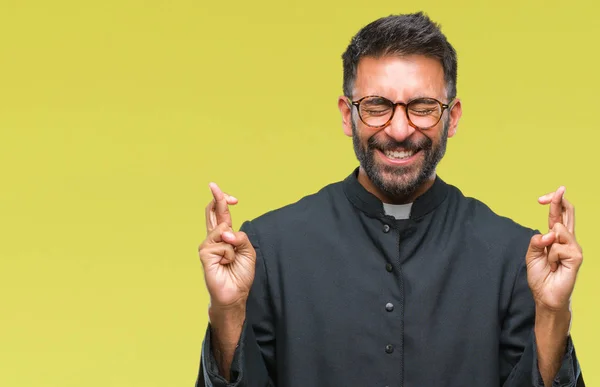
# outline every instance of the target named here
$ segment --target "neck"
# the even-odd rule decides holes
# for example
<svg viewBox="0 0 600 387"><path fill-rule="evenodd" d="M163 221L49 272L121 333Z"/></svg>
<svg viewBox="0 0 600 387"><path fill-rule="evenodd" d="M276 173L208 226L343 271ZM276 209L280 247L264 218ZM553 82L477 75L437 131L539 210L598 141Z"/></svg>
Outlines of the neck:
<svg viewBox="0 0 600 387"><path fill-rule="evenodd" d="M422 184L411 194L404 197L393 197L381 190L373 184L362 167L359 168L358 179L359 183L369 192L375 196L384 203L389 204L405 204L412 203L420 196L430 189L435 181L436 176L435 172Z"/></svg>

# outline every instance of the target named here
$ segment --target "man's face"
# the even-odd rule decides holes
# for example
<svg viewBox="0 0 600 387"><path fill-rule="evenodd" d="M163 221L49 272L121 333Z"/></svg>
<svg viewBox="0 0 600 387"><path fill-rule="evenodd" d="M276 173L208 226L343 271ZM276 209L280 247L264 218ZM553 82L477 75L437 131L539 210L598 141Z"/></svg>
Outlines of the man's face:
<svg viewBox="0 0 600 387"><path fill-rule="evenodd" d="M359 117L356 106L350 109L344 100L339 106L343 116L345 133L353 137L354 150L362 168L373 185L387 196L400 199L411 196L433 176L437 165L444 155L448 137L454 135L460 114L460 103L455 103L452 113L445 111L440 121L432 128L420 130L413 127L408 123L404 106L398 106L391 122L383 128L373 128L364 124ZM439 61L422 56L393 57L393 56L378 58L362 58L359 63L352 97L355 101L365 96L382 96L393 102L408 102L417 98L434 98L443 103L448 104L443 69Z"/></svg>

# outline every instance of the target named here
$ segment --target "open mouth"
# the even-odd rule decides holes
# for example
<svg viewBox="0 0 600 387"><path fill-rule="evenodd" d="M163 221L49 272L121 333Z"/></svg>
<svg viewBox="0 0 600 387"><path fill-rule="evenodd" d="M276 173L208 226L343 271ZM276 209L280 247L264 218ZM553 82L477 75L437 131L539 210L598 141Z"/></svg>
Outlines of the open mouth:
<svg viewBox="0 0 600 387"><path fill-rule="evenodd" d="M381 158L383 158L386 163L393 165L408 165L413 163L419 156L422 152L422 148L418 150L378 150L377 153L379 153Z"/></svg>
<svg viewBox="0 0 600 387"><path fill-rule="evenodd" d="M411 150L395 151L389 150L385 150L387 151L383 151L384 155L388 158L394 160L407 160L414 156L418 151Z"/></svg>

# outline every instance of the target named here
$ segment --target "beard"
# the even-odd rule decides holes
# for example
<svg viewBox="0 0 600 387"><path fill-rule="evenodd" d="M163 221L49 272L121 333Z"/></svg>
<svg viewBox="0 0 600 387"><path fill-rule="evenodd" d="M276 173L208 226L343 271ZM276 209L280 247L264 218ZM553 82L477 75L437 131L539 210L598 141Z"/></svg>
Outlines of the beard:
<svg viewBox="0 0 600 387"><path fill-rule="evenodd" d="M439 142L436 146L429 137L423 136L422 140L416 141L408 139L398 142L378 134L383 132L376 133L369 138L366 144L361 143L355 121L352 119L353 143L356 156L361 166L372 183L380 190L394 200L401 201L411 196L428 180L432 177L438 164L445 154L447 143L449 120L443 122L442 134ZM422 162L406 166L393 166L378 163L375 158L375 151L378 150L384 153L388 150L394 150L399 148L414 152L421 151L423 155Z"/></svg>

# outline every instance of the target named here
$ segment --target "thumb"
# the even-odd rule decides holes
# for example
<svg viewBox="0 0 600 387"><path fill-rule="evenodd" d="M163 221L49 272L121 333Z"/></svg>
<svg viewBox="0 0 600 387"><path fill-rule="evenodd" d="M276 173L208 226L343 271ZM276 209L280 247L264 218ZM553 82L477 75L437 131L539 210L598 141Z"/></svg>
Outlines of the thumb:
<svg viewBox="0 0 600 387"><path fill-rule="evenodd" d="M550 246L555 241L556 237L555 233L551 231L551 232L543 235L541 234L537 234L532 237L530 241L529 249L529 253L539 254L544 252L546 247Z"/></svg>
<svg viewBox="0 0 600 387"><path fill-rule="evenodd" d="M252 245L246 233L242 231L236 232L227 231L222 234L223 241L235 247L239 251L253 249Z"/></svg>

